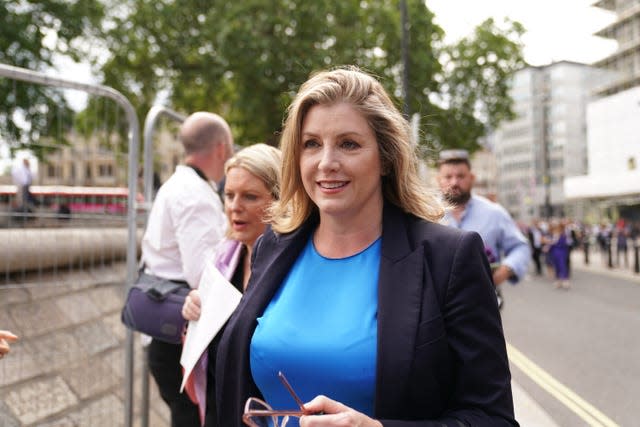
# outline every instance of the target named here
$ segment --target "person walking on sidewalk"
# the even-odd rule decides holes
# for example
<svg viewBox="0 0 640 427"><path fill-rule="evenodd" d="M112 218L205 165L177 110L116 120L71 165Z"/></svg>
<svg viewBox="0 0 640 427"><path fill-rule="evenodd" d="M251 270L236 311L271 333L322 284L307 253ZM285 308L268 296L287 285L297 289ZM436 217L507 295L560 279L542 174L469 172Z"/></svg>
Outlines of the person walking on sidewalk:
<svg viewBox="0 0 640 427"><path fill-rule="evenodd" d="M499 287L507 280L515 284L526 274L531 257L531 253L527 239L522 233L507 211L500 205L485 198L471 193L476 178L471 170L471 165L468 152L464 150L443 150L440 154L438 165L438 173L437 180L445 200L451 206L444 215L443 223L450 226L479 233L483 240L488 254L495 259L493 271L493 277L499 308L504 303Z"/></svg>
<svg viewBox="0 0 640 427"><path fill-rule="evenodd" d="M616 267L622 267L622 263L620 262L621 257L624 263L624 268L628 268L629 264L628 257L628 245L629 227L623 223L621 226L617 227L615 231L616 249Z"/></svg>
<svg viewBox="0 0 640 427"><path fill-rule="evenodd" d="M570 254L570 244L567 236L565 224L562 222L553 222L551 226L551 233L547 242L549 246L549 254L555 273L555 287L559 289L560 288L569 289L569 265L568 261Z"/></svg>
<svg viewBox="0 0 640 427"><path fill-rule="evenodd" d="M534 263L535 267L536 275L541 276L542 274L542 264L541 260L542 250L542 232L539 227L539 222L536 218L528 229L527 231L531 249L532 253L532 259Z"/></svg>

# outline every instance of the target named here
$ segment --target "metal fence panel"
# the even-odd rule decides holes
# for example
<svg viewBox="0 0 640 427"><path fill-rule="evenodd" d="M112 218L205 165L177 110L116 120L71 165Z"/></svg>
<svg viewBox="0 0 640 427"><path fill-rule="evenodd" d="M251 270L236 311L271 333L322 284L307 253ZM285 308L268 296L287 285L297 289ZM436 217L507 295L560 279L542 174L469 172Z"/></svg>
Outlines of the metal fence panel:
<svg viewBox="0 0 640 427"><path fill-rule="evenodd" d="M108 165L91 164L81 171L60 159L58 166L43 168L38 172L59 181L55 184L32 185L34 201L24 210L18 188L10 184L0 186L0 328L12 330L20 336L20 341L12 346L12 353L0 362L0 426L131 426L133 422L134 359L142 354L139 348L134 354L134 335L122 326L119 316L126 285L135 277L139 239L137 206L139 126L132 104L118 92L108 87L80 83L0 64L0 77L28 83L81 91L114 101L128 127L126 147L128 153L116 153L126 166L126 172L110 169ZM100 193L98 183L110 173L124 175L126 186L117 194L110 187ZM68 158L100 159L109 154L74 147ZM152 414L154 425L164 425L167 418L166 409L160 408ZM98 138L112 137L104 123L97 122ZM74 180L83 175L92 178L92 185L74 185Z"/></svg>

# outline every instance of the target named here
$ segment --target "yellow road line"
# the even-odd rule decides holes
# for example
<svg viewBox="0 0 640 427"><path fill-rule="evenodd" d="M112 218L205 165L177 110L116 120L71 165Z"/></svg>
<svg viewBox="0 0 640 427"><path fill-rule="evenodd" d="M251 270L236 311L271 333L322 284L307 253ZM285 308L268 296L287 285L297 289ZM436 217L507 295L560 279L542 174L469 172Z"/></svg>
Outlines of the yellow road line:
<svg viewBox="0 0 640 427"><path fill-rule="evenodd" d="M525 356L513 346L507 343L507 349L509 360L540 386L549 393L564 404L589 425L593 427L619 427L617 424L593 406L562 384Z"/></svg>

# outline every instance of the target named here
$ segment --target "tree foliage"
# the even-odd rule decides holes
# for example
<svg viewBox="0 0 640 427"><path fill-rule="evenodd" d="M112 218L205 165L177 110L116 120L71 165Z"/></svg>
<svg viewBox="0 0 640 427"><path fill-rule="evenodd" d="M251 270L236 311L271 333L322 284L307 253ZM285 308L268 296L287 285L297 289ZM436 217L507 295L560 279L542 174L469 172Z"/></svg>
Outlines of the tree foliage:
<svg viewBox="0 0 640 427"><path fill-rule="evenodd" d="M434 114L434 125L430 131L441 144L448 147L465 148L473 152L479 147L479 141L491 130L497 128L502 121L513 119L512 100L509 95L509 86L510 78L515 71L524 66L521 43L519 41L524 32L523 25L506 19L504 24L505 28L500 28L491 17L479 25L472 34L449 46L443 48L441 58L443 65L439 98L441 102Z"/></svg>
<svg viewBox="0 0 640 427"><path fill-rule="evenodd" d="M80 40L95 36L103 15L103 5L97 0L22 0L10 2L0 2L0 63L38 71L43 71L53 66L55 55L65 55L75 60L86 59L86 50ZM0 77L0 139L10 144L11 149L26 147L32 149L40 158L47 147L30 144L34 141L39 141L44 137L59 141L64 140L64 130L70 127L72 122L72 114L62 93L51 88L17 81Z"/></svg>
<svg viewBox="0 0 640 427"><path fill-rule="evenodd" d="M355 64L388 79L389 86L393 86L393 78L399 58L396 47L399 43L397 4L381 0L364 0L360 2L324 1L305 2L289 0L245 0L241 2L184 0L159 1L138 0L122 2L106 35L112 56L103 68L106 84L112 85L137 101L141 117L150 108L160 91L167 91L171 106L187 112L204 109L221 112L233 124L235 133L240 142L273 141L282 121L284 111L298 87L313 71L342 64Z"/></svg>
<svg viewBox="0 0 640 427"><path fill-rule="evenodd" d="M378 76L401 107L402 64L401 51L401 20L398 0L363 0L357 1L329 0L306 1L294 0L103 0L109 5L105 10L89 7L91 17L77 22L69 15L70 29L62 44L70 48L72 41L102 18L102 33L91 43L105 47L105 55L95 70L104 84L114 87L130 99L136 108L141 122L153 104L159 101L185 113L201 110L216 111L227 118L240 145L260 141L276 143L286 108L300 85L312 72L341 65L356 65ZM522 27L514 22L501 29L492 21L486 21L470 36L450 46L443 44L444 31L433 22L433 14L422 0L408 0L409 68L408 101L411 113L420 114L422 143L430 147L461 147L476 150L480 138L501 121L513 115L507 93L509 75L523 64L520 41ZM77 123L86 130L89 114L85 112ZM98 0L76 0L73 4L95 5ZM63 0L49 0L38 4L59 5Z"/></svg>

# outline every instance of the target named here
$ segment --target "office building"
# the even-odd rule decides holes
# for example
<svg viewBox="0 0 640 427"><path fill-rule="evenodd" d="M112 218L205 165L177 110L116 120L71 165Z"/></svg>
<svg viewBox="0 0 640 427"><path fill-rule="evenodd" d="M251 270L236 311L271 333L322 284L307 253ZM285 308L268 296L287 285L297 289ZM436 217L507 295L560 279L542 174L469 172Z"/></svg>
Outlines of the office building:
<svg viewBox="0 0 640 427"><path fill-rule="evenodd" d="M611 70L618 72L616 78L597 89L598 95L611 95L640 85L640 0L598 0L592 6L616 13L616 20L612 23L599 31L595 35L617 41L618 47L614 53L593 64L594 66Z"/></svg>
<svg viewBox="0 0 640 427"><path fill-rule="evenodd" d="M601 96L587 105L587 149L590 166L584 175L567 178L563 187L569 201L577 207L576 215L590 222L607 220L614 221L623 218L632 221L640 221L640 0L600 0L593 5L616 13L616 20L595 35L616 39L619 48L611 55L599 61L595 65L609 69L613 74L613 79L597 88L597 94Z"/></svg>
<svg viewBox="0 0 640 427"><path fill-rule="evenodd" d="M491 138L497 160L498 182L497 200L516 218L525 221L536 217L571 216L574 212L573 206L566 203L563 185L565 177L586 174L588 166L586 136L586 107L595 88L602 85L609 73L585 64L566 61L561 61L544 66L524 68L515 74L511 89L516 119L502 124L494 133Z"/></svg>

